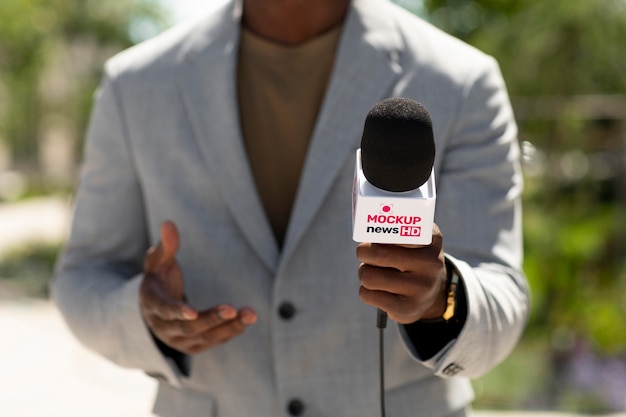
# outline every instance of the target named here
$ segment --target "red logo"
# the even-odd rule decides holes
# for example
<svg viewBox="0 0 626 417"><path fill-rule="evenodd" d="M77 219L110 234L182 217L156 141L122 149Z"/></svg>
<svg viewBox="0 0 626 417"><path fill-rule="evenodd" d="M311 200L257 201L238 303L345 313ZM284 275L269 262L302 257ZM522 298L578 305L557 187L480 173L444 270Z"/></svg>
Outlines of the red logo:
<svg viewBox="0 0 626 417"><path fill-rule="evenodd" d="M380 210L380 214L388 215L393 213L393 205L389 204L381 204Z"/></svg>

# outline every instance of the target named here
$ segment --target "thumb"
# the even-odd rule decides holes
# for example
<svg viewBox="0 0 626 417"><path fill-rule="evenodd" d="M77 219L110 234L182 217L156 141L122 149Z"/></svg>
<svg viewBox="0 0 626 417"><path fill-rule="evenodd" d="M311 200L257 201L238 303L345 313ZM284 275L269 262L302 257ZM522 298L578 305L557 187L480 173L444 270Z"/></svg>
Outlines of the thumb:
<svg viewBox="0 0 626 417"><path fill-rule="evenodd" d="M159 246L161 247L163 259L167 262L171 261L174 257L178 251L180 244L180 238L178 230L176 224L169 220L162 223L160 231L161 240Z"/></svg>
<svg viewBox="0 0 626 417"><path fill-rule="evenodd" d="M149 249L146 259L145 269L150 272L154 272L158 268L172 263L180 245L180 237L177 227L174 222L168 220L162 223L160 229L160 240L157 245Z"/></svg>

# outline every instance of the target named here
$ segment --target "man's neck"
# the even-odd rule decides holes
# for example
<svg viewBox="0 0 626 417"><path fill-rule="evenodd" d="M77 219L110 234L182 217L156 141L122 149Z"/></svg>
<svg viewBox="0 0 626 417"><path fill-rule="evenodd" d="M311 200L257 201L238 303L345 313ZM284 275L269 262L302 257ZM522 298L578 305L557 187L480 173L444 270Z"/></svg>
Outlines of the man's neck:
<svg viewBox="0 0 626 417"><path fill-rule="evenodd" d="M244 0L244 5L242 22L244 26L259 36L275 42L287 45L296 45L310 40L342 23L346 15L350 0Z"/></svg>

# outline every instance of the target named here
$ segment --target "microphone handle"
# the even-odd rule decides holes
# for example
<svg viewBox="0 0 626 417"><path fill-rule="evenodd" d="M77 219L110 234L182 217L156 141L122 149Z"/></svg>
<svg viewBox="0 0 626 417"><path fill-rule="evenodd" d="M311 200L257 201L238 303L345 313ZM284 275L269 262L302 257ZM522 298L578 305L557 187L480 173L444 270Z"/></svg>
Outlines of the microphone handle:
<svg viewBox="0 0 626 417"><path fill-rule="evenodd" d="M388 316L386 312L380 309L377 309L377 321L376 325L379 330L379 379L380 413L380 417L386 417L385 392L384 373L384 329L386 328L387 320Z"/></svg>
<svg viewBox="0 0 626 417"><path fill-rule="evenodd" d="M380 329L382 329L386 328L387 322L387 317L388 319L387 313L379 308L377 310L377 318L376 327Z"/></svg>

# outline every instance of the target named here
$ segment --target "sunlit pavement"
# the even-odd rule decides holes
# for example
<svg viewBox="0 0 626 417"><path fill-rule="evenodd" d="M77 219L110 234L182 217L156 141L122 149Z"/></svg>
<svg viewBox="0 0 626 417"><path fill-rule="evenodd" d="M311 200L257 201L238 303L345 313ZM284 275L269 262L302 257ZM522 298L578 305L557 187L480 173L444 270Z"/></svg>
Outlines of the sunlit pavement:
<svg viewBox="0 0 626 417"><path fill-rule="evenodd" d="M0 258L9 250L32 244L49 243L56 243L61 241L65 238L68 229L70 212L70 202L68 198L60 196L40 198L29 199L23 202L9 204L5 203L0 204Z"/></svg>
<svg viewBox="0 0 626 417"><path fill-rule="evenodd" d="M119 368L83 348L70 334L55 308L47 301L24 300L4 301L0 302L0 327L2 334L0 346L0 417L146 417L151 415L150 411L155 389L154 381L138 371Z"/></svg>
<svg viewBox="0 0 626 417"><path fill-rule="evenodd" d="M81 346L69 332L55 307L49 301L25 298L5 283L0 282L0 339L0 417L151 417L150 411L155 389L154 381L139 371L119 368ZM65 197L49 197L11 204L0 204L0 258L14 249L34 244L63 242L67 233L70 209L69 200Z"/></svg>

